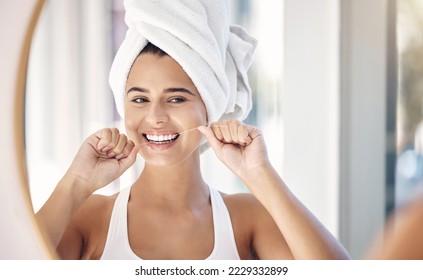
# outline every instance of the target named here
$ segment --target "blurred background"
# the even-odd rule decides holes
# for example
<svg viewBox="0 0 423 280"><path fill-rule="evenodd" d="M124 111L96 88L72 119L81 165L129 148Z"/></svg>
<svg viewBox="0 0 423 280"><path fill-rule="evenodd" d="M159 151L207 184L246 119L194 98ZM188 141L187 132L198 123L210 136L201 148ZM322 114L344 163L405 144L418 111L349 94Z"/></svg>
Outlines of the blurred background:
<svg viewBox="0 0 423 280"><path fill-rule="evenodd" d="M260 41L249 76L254 96L254 107L246 122L260 127L264 133L272 163L291 189L346 247L354 258L361 258L392 210L420 191L423 178L423 128L422 124L423 70L423 0L288 0L282 1L232 0L232 23L241 25ZM116 111L112 94L108 84L108 72L115 53L126 32L122 0L48 0L43 8L32 42L26 88L25 111L25 145L30 191L34 212L41 207L67 169L82 141L89 135L103 127L123 127ZM243 184L222 165L210 149L202 157L202 166L205 179L211 186L228 193L248 191ZM140 157L136 164L118 180L98 192L110 195L130 185L144 165Z"/></svg>

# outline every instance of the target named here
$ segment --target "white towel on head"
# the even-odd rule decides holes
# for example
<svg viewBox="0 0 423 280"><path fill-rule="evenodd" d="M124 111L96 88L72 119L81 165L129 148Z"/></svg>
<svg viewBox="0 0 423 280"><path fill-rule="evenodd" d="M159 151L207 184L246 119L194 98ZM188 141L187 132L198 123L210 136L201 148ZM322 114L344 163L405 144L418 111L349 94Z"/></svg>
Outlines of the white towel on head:
<svg viewBox="0 0 423 280"><path fill-rule="evenodd" d="M149 41L164 51L178 62L193 82L199 92L206 107L209 123L223 119L233 118L241 120L246 118L252 107L251 89L248 80L247 72L251 64L257 41L239 26L230 25L230 11L229 0L125 0L125 21L128 26L127 34L118 51L111 67L109 81L114 94L118 112L123 119L124 113L124 102L127 77L133 62Z"/></svg>

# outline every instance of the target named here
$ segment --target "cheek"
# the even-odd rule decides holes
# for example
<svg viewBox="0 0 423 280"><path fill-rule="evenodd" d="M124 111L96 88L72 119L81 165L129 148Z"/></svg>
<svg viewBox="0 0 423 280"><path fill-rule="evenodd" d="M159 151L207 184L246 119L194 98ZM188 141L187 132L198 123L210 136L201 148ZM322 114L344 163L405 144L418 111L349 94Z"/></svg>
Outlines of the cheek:
<svg viewBox="0 0 423 280"><path fill-rule="evenodd" d="M139 120L133 115L129 114L125 114L124 122L125 124L126 131L128 135L127 136L136 143L138 142L138 134Z"/></svg>
<svg viewBox="0 0 423 280"><path fill-rule="evenodd" d="M191 129L197 127L201 125L207 125L207 115L205 107L201 102L192 102L189 106L178 108L170 113L171 119L176 122L182 127L186 129Z"/></svg>
<svg viewBox="0 0 423 280"><path fill-rule="evenodd" d="M203 102L196 104L195 108L192 111L195 116L195 120L196 119L199 121L199 125L207 125L208 121L207 113L206 108Z"/></svg>

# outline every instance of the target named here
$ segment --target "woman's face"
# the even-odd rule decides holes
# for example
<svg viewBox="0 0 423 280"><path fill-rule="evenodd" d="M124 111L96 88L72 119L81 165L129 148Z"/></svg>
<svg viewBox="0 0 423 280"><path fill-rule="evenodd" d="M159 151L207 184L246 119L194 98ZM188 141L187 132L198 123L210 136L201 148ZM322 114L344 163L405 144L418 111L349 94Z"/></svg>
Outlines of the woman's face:
<svg viewBox="0 0 423 280"><path fill-rule="evenodd" d="M126 87L125 110L125 123L128 137L137 144L141 144L139 151L144 158L147 164L158 165L167 165L179 163L197 150L201 142L202 136L196 127L207 124L207 116L205 106L195 86L179 64L169 56L159 56L152 54L142 54L135 61L128 76Z"/></svg>

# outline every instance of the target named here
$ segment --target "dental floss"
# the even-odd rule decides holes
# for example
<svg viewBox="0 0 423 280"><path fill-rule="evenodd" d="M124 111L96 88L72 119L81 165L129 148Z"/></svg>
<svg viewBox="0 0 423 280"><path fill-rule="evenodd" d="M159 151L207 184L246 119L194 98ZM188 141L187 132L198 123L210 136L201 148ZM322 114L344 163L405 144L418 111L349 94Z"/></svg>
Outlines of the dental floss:
<svg viewBox="0 0 423 280"><path fill-rule="evenodd" d="M178 134L184 134L191 131L196 130L201 126L197 126L199 127L195 127L184 131L179 132ZM139 147L149 144L149 142L145 142L147 143L144 143L136 145L137 146ZM219 126L222 127L230 127L228 126ZM197 148L201 145L200 143Z"/></svg>
<svg viewBox="0 0 423 280"><path fill-rule="evenodd" d="M201 126L197 126L199 127L195 127L184 131L178 132L179 135L184 134L191 131L196 130ZM148 142L141 144L137 145L138 147L149 144L149 142ZM228 126L219 126L222 127L230 127Z"/></svg>
<svg viewBox="0 0 423 280"><path fill-rule="evenodd" d="M177 133L179 134L183 134L194 130L197 130L200 126L196 127L183 131ZM147 142L148 143L139 144L139 146L145 145L149 143ZM222 128L223 127L230 127L228 126L218 126Z"/></svg>
<svg viewBox="0 0 423 280"><path fill-rule="evenodd" d="M183 131L177 133L180 134L180 135L191 131L199 129L197 128L199 127L196 127ZM137 145L137 146L141 146L149 144L149 142L148 142L141 144Z"/></svg>

